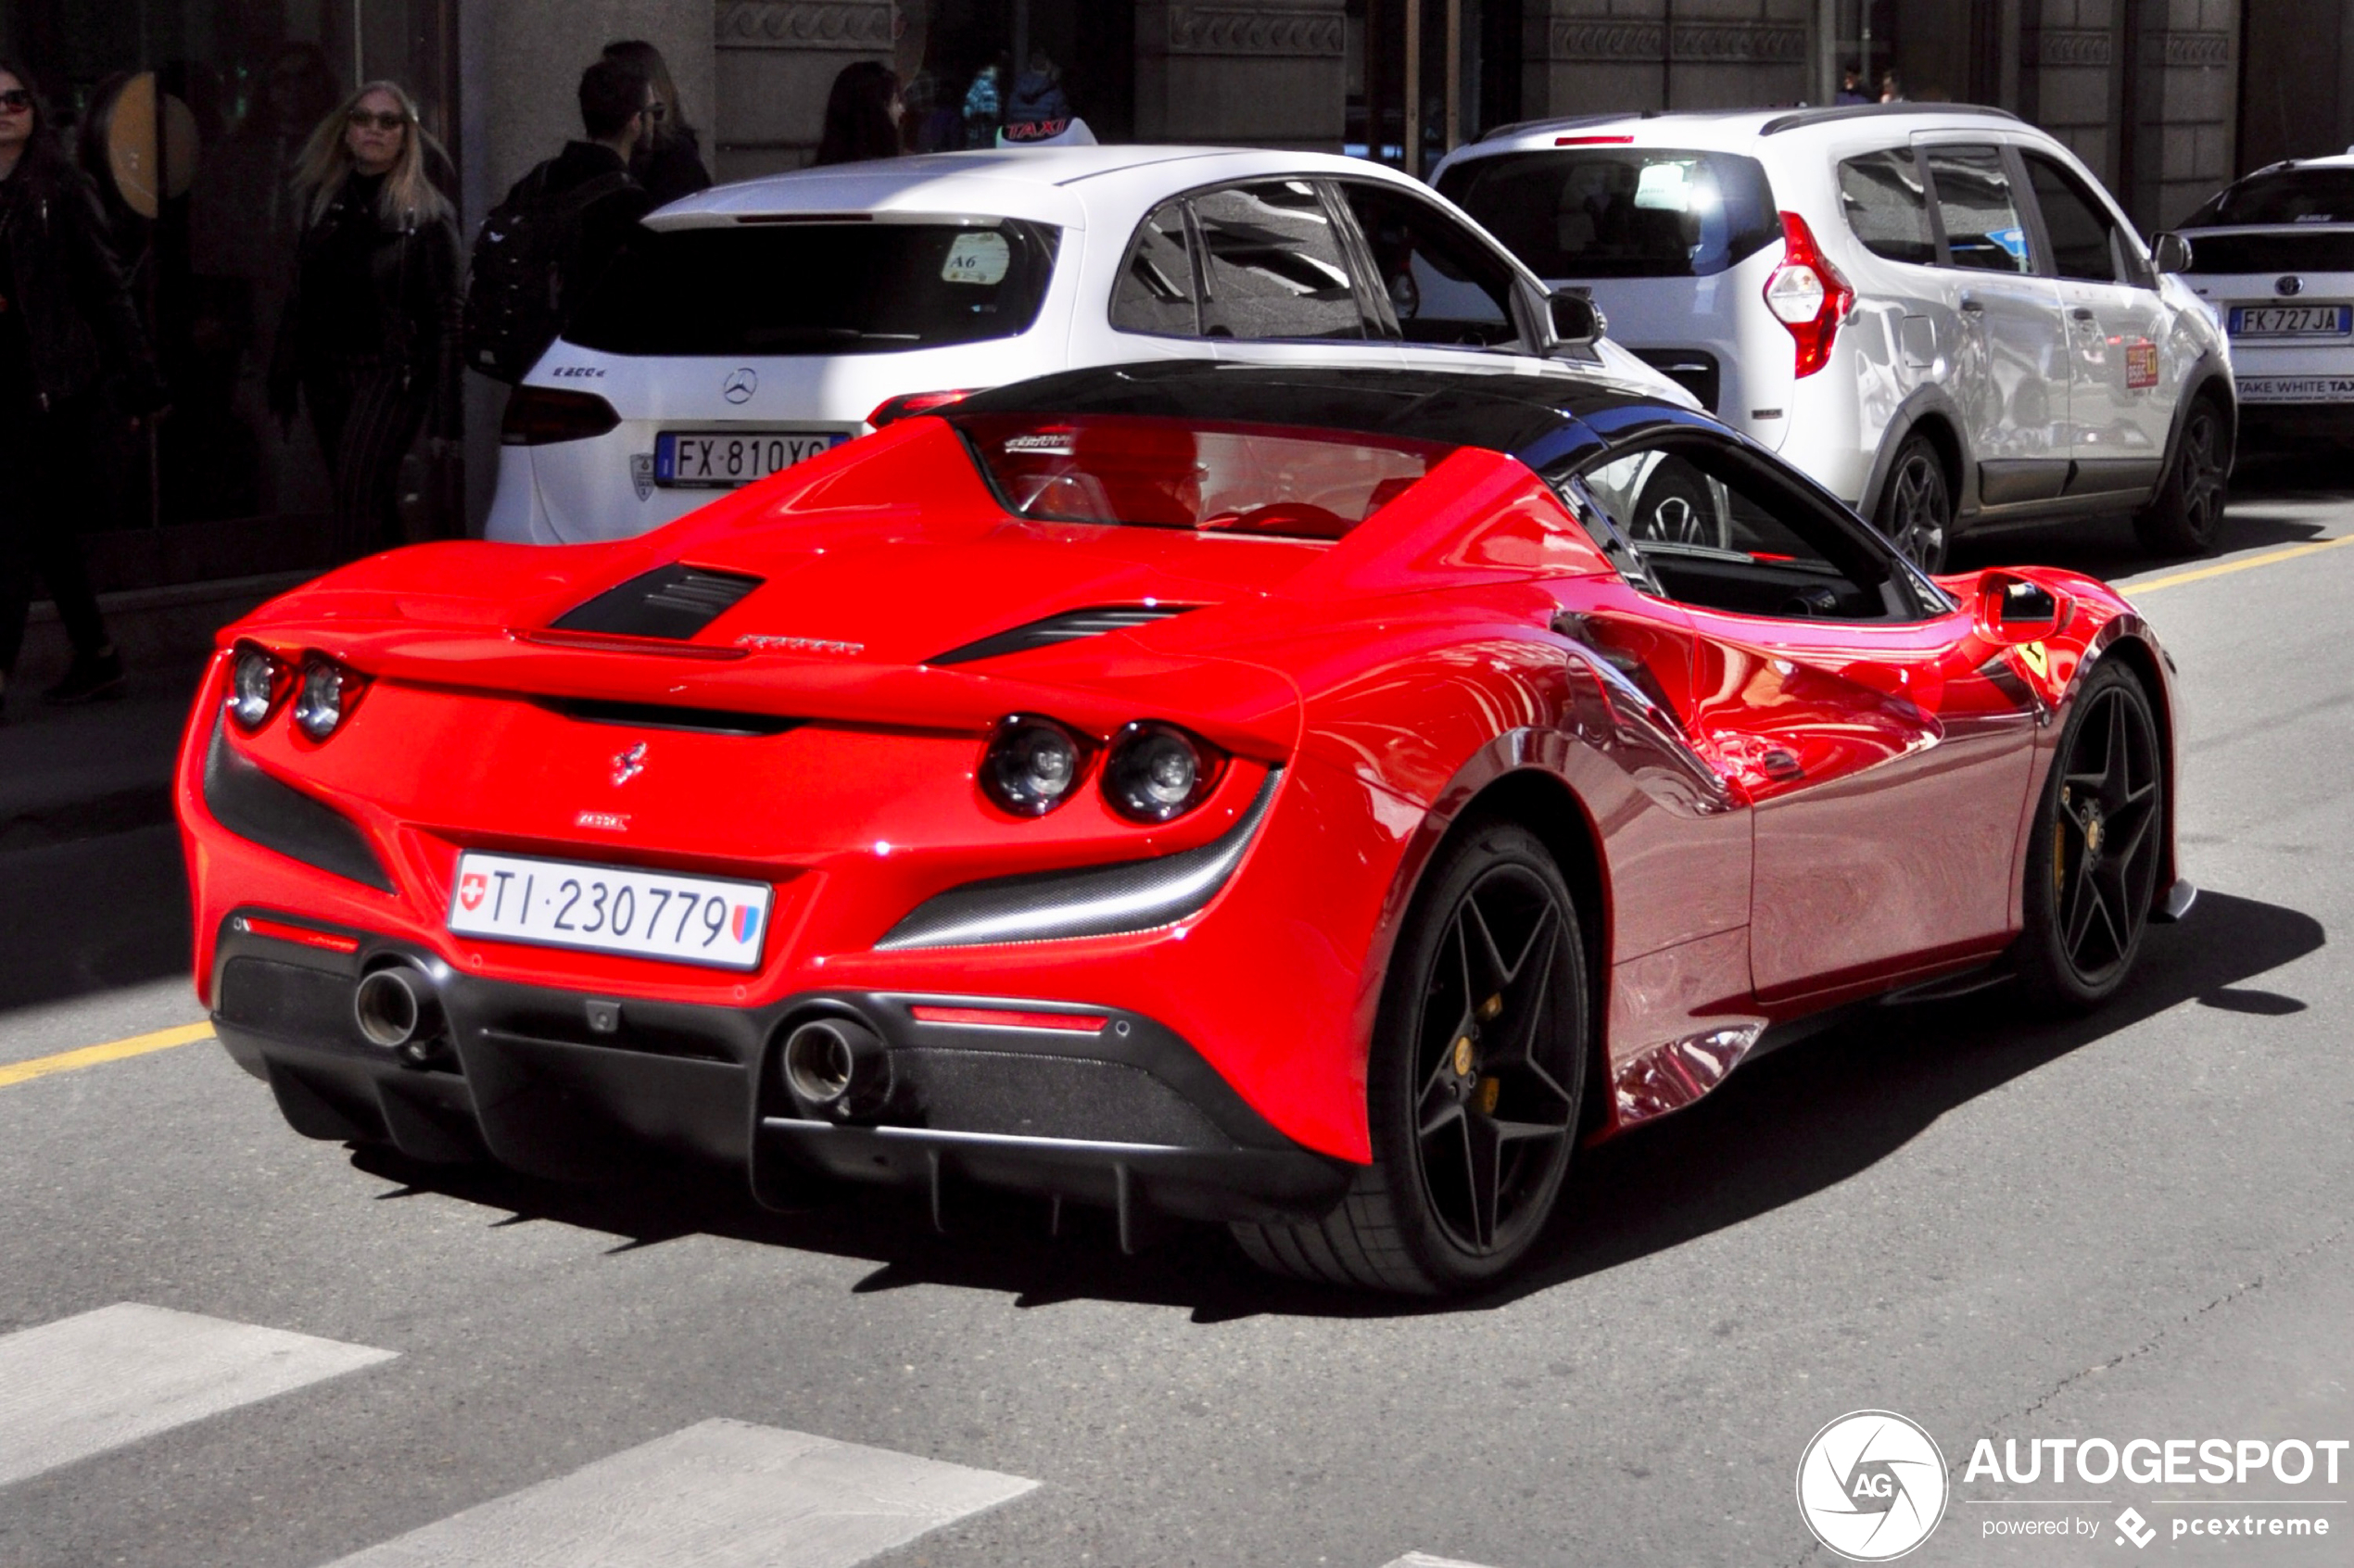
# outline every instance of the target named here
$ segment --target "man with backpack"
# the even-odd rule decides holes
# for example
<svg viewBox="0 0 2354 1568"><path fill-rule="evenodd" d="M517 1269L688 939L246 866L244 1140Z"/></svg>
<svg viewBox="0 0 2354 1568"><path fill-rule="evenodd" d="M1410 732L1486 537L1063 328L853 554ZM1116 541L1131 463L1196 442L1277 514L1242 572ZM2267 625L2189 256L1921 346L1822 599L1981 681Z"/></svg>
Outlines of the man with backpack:
<svg viewBox="0 0 2354 1568"><path fill-rule="evenodd" d="M465 309L464 347L467 363L487 375L513 384L526 373L601 279L653 204L629 174L630 159L652 133L654 88L643 72L607 57L588 66L579 82L578 97L585 139L568 142L560 154L531 170L486 219L476 238Z"/></svg>

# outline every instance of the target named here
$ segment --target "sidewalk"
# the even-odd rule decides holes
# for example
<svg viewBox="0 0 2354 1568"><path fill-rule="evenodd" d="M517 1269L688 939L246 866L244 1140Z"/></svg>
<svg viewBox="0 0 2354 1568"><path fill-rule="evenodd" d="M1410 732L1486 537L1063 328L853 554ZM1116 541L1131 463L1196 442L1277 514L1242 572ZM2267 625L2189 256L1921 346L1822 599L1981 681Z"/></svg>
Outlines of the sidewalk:
<svg viewBox="0 0 2354 1568"><path fill-rule="evenodd" d="M182 731L216 628L310 574L295 574L101 596L101 604L130 672L123 697L74 709L43 705L39 692L62 675L69 655L49 605L36 606L20 666L8 686L0 730L0 854L170 823L172 768Z"/></svg>

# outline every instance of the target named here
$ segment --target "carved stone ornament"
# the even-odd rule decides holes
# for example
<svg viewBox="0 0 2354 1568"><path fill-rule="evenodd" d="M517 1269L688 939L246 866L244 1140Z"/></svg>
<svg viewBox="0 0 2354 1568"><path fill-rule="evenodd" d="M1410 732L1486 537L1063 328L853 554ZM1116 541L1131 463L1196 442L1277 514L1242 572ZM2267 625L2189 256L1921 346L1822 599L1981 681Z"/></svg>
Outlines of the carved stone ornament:
<svg viewBox="0 0 2354 1568"><path fill-rule="evenodd" d="M1346 23L1343 10L1274 10L1232 6L1172 5L1168 8L1167 47L1171 54L1227 56L1340 57L1345 53Z"/></svg>
<svg viewBox="0 0 2354 1568"><path fill-rule="evenodd" d="M2107 68L2114 61L2111 34L2105 29L2040 29L2021 33L2021 63L2042 68Z"/></svg>
<svg viewBox="0 0 2354 1568"><path fill-rule="evenodd" d="M720 48L768 48L829 50L863 53L888 51L892 47L893 6L888 0L722 0L716 15L715 44Z"/></svg>
<svg viewBox="0 0 2354 1568"><path fill-rule="evenodd" d="M1804 27L1757 23L1677 22L1671 32L1663 23L1635 20L1592 20L1567 19L1553 21L1548 38L1550 59L1571 61L1656 62L1667 57L1690 63L1772 64L1803 63L1807 57L1807 35ZM1663 45L1672 40L1672 52L1664 53Z"/></svg>

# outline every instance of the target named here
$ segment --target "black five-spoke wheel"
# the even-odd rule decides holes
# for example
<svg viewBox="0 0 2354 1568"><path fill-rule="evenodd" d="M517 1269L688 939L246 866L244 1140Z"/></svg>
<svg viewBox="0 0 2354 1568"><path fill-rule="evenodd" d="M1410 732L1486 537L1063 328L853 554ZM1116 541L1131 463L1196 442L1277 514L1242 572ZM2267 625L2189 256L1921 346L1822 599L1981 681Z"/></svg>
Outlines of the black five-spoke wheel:
<svg viewBox="0 0 2354 1568"><path fill-rule="evenodd" d="M2133 676L2114 666L2099 669L2077 699L2049 780L2030 857L2022 975L2038 999L2060 1010L2077 1010L2100 1003L2121 984L2136 955L2155 901L2164 828L2165 757L2146 696Z"/></svg>
<svg viewBox="0 0 2354 1568"><path fill-rule="evenodd" d="M1524 828L1496 824L1471 832L1443 850L1399 938L1368 1067L1373 1163L1361 1171L1344 1204L1315 1225L1236 1225L1245 1250L1263 1266L1301 1277L1425 1294L1472 1287L1504 1273L1528 1248L1550 1214L1574 1150L1582 1104L1587 1042L1583 947L1575 906L1549 852Z"/></svg>
<svg viewBox="0 0 2354 1568"><path fill-rule="evenodd" d="M1559 1062L1554 1010L1565 964L1569 922L1564 902L1531 867L1508 862L1490 867L1457 904L1424 1000L1413 1069L1421 1082L1415 1110L1415 1164L1429 1213L1452 1245L1467 1256L1483 1258L1517 1246L1522 1232L1541 1221L1569 1152L1576 1099L1557 1075L1575 1072Z"/></svg>

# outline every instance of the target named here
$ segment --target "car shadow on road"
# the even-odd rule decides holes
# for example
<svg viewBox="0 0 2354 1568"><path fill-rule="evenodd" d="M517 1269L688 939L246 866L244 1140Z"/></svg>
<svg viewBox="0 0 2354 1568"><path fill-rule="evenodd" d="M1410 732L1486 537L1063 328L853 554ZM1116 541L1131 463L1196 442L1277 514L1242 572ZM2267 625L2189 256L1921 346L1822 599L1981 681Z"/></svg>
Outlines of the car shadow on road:
<svg viewBox="0 0 2354 1568"><path fill-rule="evenodd" d="M1273 1281L1252 1268L1216 1227L1173 1224L1135 1257L1119 1252L1107 1215L1068 1207L1057 1239L1044 1202L951 1188L944 1233L934 1230L927 1205L892 1191L813 1186L806 1209L776 1213L752 1204L740 1172L671 1168L623 1186L576 1186L536 1181L491 1167L425 1167L377 1147L355 1150L356 1168L399 1183L388 1200L428 1190L504 1212L500 1224L544 1219L613 1235L617 1253L702 1233L875 1261L857 1293L938 1284L1004 1293L1022 1309L1082 1298L1187 1308L1198 1323L1259 1315L1368 1318L1489 1309L1729 1228L1839 1183L1889 1157L1953 1108L2188 1000L2259 1018L2300 1010L2298 1000L2245 984L2324 945L2321 924L2292 909L2210 891L2182 925L2154 928L2133 982L2097 1015L2067 1023L2027 1022L2003 988L1950 1002L1877 1008L1737 1073L1699 1106L1582 1154L1555 1221L1511 1284L1484 1296L1431 1303Z"/></svg>

